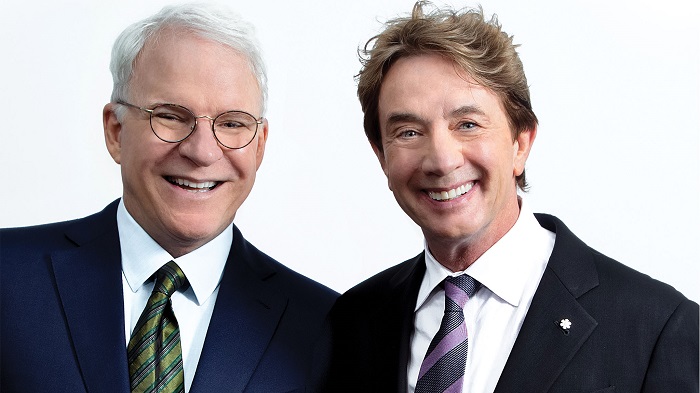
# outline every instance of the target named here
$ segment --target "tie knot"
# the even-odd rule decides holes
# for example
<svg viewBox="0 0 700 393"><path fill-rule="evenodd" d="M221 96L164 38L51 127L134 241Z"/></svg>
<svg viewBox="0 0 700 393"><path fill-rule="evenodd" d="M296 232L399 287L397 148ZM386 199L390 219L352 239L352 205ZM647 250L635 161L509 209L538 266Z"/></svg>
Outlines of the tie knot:
<svg viewBox="0 0 700 393"><path fill-rule="evenodd" d="M156 272L156 280L154 290L162 293L169 297L178 290L186 286L187 280L184 273L174 261L170 261Z"/></svg>
<svg viewBox="0 0 700 393"><path fill-rule="evenodd" d="M445 290L445 296L453 301L462 309L466 303L476 292L480 287L480 283L467 274L463 274L455 277L447 277L444 284Z"/></svg>

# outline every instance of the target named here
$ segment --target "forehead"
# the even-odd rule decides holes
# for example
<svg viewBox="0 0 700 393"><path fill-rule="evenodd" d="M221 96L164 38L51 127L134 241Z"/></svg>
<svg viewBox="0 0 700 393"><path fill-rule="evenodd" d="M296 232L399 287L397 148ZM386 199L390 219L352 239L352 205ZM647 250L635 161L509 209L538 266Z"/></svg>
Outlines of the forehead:
<svg viewBox="0 0 700 393"><path fill-rule="evenodd" d="M405 57L398 59L385 74L379 94L378 107L380 123L384 122L390 115L403 112L429 117L446 117L463 107L467 106L478 108L487 115L500 118L505 116L501 99L494 91L480 84L458 65L451 60L436 54L421 55Z"/></svg>
<svg viewBox="0 0 700 393"><path fill-rule="evenodd" d="M258 110L261 99L261 91L247 57L229 46L202 37L194 32L181 29L165 28L147 41L136 60L130 85L131 96L158 102L173 102L184 105L199 103L215 104L220 100L225 110L231 109L231 105L240 105L236 108L254 112ZM250 101L254 101L258 104L252 109ZM243 103L248 106L240 107Z"/></svg>

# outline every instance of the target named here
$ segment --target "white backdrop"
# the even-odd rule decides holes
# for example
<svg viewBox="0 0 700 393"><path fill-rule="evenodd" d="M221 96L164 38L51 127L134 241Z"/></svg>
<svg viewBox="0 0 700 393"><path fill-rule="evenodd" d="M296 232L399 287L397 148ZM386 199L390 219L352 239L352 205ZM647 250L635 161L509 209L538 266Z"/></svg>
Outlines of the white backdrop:
<svg viewBox="0 0 700 393"><path fill-rule="evenodd" d="M535 211L558 215L586 243L634 268L670 284L694 300L699 301L700 185L700 16L697 2L684 0L663 1L601 0L550 1L486 0L481 4L487 14L497 13L507 32L514 35L528 76L534 108L540 120L539 132L527 168L531 191L527 197ZM413 0L359 0L340 2L262 0L226 1L257 26L270 74L269 145L253 191L234 220L249 240L285 264L341 292L372 274L417 254L422 249L422 234L396 204L362 130L362 119L353 77L360 69L355 50L380 30L383 20L411 10ZM109 157L102 138L101 110L112 90L108 64L112 41L125 26L158 10L166 1L4 1L0 37L2 62L0 163L4 188L0 202L0 227L21 226L81 217L97 211L122 194L119 167ZM452 0L453 6L477 5Z"/></svg>

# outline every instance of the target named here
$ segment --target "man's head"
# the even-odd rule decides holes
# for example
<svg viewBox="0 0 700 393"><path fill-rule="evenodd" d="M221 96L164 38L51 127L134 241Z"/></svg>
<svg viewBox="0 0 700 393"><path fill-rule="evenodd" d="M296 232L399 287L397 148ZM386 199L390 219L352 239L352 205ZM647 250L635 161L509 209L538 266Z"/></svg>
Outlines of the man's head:
<svg viewBox="0 0 700 393"><path fill-rule="evenodd" d="M438 10L426 15L423 10L425 2L417 2L410 17L388 21L383 32L369 40L365 46L365 56L362 60L364 66L359 75L358 94L364 114L364 129L371 144L382 151L380 126L378 120L378 100L385 74L398 59L418 55L439 54L452 61L479 84L490 89L499 96L509 120L514 138L524 130L531 130L537 128L537 119L532 109L526 77L512 37L503 32L496 18L486 21L480 9L467 9L462 11ZM525 189L527 184L524 171L517 179L520 188Z"/></svg>
<svg viewBox="0 0 700 393"><path fill-rule="evenodd" d="M433 252L433 247L474 252L469 258L477 257L507 232L518 217L517 186L525 187L524 166L536 133L537 121L530 104L528 88L521 64L510 37L503 33L495 20L485 21L480 10L453 11L440 9L426 16L418 2L411 17L390 21L385 31L370 40L363 68L359 76L358 93L365 116L365 130L400 206L422 229Z"/></svg>
<svg viewBox="0 0 700 393"><path fill-rule="evenodd" d="M147 42L157 40L161 32L167 28L176 28L183 31L188 31L202 38L217 42L242 54L258 83L261 95L261 115L265 114L267 99L267 74L253 26L228 8L206 3L195 3L176 6L167 6L157 13L143 20L128 26L119 36L113 45L110 69L113 79L113 87L111 102L129 99L129 88L137 59ZM190 56L197 57L197 52L193 49Z"/></svg>
<svg viewBox="0 0 700 393"><path fill-rule="evenodd" d="M114 82L112 101L104 107L103 117L107 147L114 160L121 165L124 204L129 212L151 237L175 257L188 253L216 237L231 223L237 210L250 192L263 157L268 128L264 115L266 95L266 74L251 26L226 9L209 5L197 4L167 7L157 14L127 28L114 43L111 66ZM241 130L245 131L245 142L239 142ZM235 116L219 115L231 111ZM233 121L242 117L251 121ZM171 130L186 130L178 134ZM176 104L169 107L162 104Z"/></svg>

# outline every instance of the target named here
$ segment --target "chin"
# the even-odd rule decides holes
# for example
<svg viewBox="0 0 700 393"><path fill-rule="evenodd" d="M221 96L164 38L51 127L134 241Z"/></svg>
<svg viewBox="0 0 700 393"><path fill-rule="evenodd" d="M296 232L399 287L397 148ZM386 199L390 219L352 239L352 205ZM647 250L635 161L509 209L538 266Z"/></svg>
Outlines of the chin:
<svg viewBox="0 0 700 393"><path fill-rule="evenodd" d="M423 232L427 237L430 236L446 240L454 239L455 240L461 240L470 238L480 231L476 224L469 225L464 218L457 220L439 220L440 222L435 225L431 225L424 223L424 225L418 225L423 228Z"/></svg>
<svg viewBox="0 0 700 393"><path fill-rule="evenodd" d="M468 231L462 230L455 230L455 228L447 228L443 229L434 229L423 232L433 237L444 240L452 240L456 241L465 239L470 237L474 234Z"/></svg>
<svg viewBox="0 0 700 393"><path fill-rule="evenodd" d="M182 219L172 225L169 231L173 238L184 244L204 243L216 237L226 226L220 220L215 223L220 225L214 225L213 220L200 220Z"/></svg>

